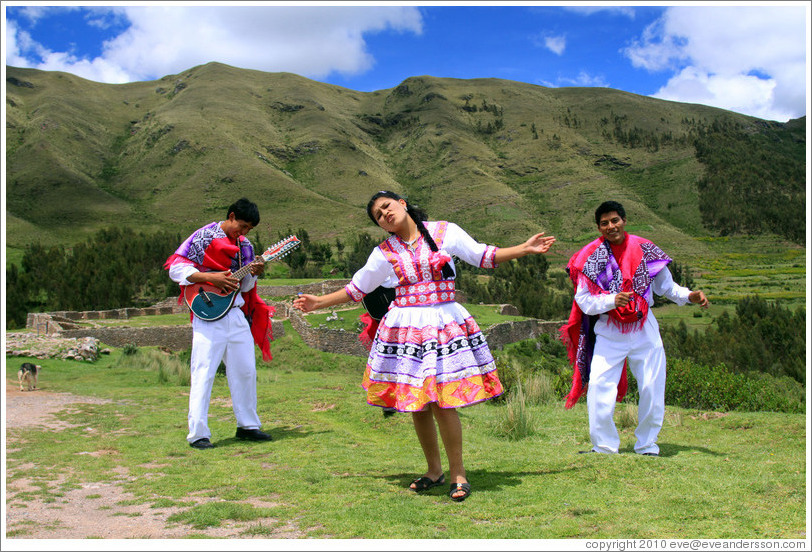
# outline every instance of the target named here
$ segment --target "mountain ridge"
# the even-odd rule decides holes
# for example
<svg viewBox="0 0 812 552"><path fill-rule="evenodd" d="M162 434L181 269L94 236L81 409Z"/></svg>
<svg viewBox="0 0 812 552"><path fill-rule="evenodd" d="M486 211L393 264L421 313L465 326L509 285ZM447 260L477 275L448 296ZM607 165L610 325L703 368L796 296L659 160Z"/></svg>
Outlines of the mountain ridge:
<svg viewBox="0 0 812 552"><path fill-rule="evenodd" d="M696 155L695 140L717 129L735 128L738 134L782 133L805 143L805 119L776 123L702 105L671 102L606 88L552 88L492 78L468 80L426 76L410 77L394 88L363 93L314 81L291 73L267 73L210 63L152 81L114 85L95 83L70 74L7 67L6 99L7 115L7 245L20 248L33 239L55 243L78 242L99 228L122 224L145 230L169 229L184 234L207 222L223 218L228 204L243 195L259 204L263 219L257 230L266 243L290 229L306 228L312 240L346 239L360 231L382 236L365 215L366 200L378 189L393 189L426 209L431 218L454 220L480 240L509 246L540 230L555 235L569 247L595 234L591 213L600 201L611 198L625 203L631 225L660 243L701 253L702 239L720 234L706 224L701 185L709 174ZM789 201L799 201L794 190Z"/></svg>

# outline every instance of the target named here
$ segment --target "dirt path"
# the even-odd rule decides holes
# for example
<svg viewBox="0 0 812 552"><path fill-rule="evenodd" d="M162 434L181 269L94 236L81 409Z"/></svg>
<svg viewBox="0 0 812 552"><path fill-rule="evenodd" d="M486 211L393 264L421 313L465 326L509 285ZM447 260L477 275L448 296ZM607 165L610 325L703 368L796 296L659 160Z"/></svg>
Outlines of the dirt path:
<svg viewBox="0 0 812 552"><path fill-rule="evenodd" d="M120 504L136 497L123 490L122 485L131 479L125 467L118 470L119 478L113 481L83 483L80 488L66 491L60 489L65 476L57 476L47 482L48 488L55 491L55 495L47 501L40 498L32 499L28 493L35 491L41 495L42 480L28 475L36 472L37 466L33 464L22 464L7 460L5 508L6 522L6 538L11 539L162 539L185 538L191 535L213 538L305 538L306 534L291 524L278 526L276 519L257 519L248 523L225 520L221 526L200 530L188 526L168 523L167 518L181 509L175 508L152 508L150 504L126 505ZM53 415L81 403L101 404L107 401L96 398L37 390L22 393L16 383L7 380L5 421L7 430L6 450L7 456L25 446L24 433L15 430L28 427L58 432L71 426ZM258 525L273 529L260 535L246 534L247 528ZM253 500L247 502L256 507L272 507L278 504ZM104 450L87 454L104 454ZM211 498L200 498L200 503Z"/></svg>

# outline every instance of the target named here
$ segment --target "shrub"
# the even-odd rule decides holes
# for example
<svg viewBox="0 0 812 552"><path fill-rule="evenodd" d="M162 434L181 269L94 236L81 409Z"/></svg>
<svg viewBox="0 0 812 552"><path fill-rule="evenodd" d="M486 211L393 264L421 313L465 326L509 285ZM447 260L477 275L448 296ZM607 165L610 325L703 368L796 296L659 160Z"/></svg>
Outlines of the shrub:
<svg viewBox="0 0 812 552"><path fill-rule="evenodd" d="M518 382L509 394L504 408L500 410L498 418L495 425L495 429L497 434L509 440L518 440L523 439L536 433L536 422L535 418L528 408L526 398L523 391L521 382Z"/></svg>
<svg viewBox="0 0 812 552"><path fill-rule="evenodd" d="M777 378L761 373L733 373L723 364L712 366L699 365L689 360L678 359L669 363L665 397L666 404L695 409L723 411L733 410L750 411L771 411L797 413L805 412L804 393L802 386L790 378Z"/></svg>
<svg viewBox="0 0 812 552"><path fill-rule="evenodd" d="M804 385L806 376L805 354L806 340L804 332L806 314L803 306L793 310L782 306L779 302L770 302L758 296L749 296L738 300L736 308L736 315L732 316L726 312L714 319L712 326L702 332L689 332L684 322L672 327L662 328L662 335L666 351L671 358L689 359L699 364L708 365L726 364L733 372L744 373L755 371L767 373L778 378L788 375Z"/></svg>
<svg viewBox="0 0 812 552"><path fill-rule="evenodd" d="M133 346L134 353L125 353L126 346L122 351L123 353L114 367L129 370L145 370L156 374L158 382L163 385L173 385L188 387L191 381L191 371L189 363L183 359L183 355L177 354L168 354L159 350L151 348L138 349Z"/></svg>
<svg viewBox="0 0 812 552"><path fill-rule="evenodd" d="M514 359L510 359L504 355L499 355L495 360L498 377L503 388L503 394L495 400L501 402L505 402L518 381L521 368L520 363Z"/></svg>
<svg viewBox="0 0 812 552"><path fill-rule="evenodd" d="M183 387L188 387L191 383L191 370L189 365L175 361L171 362L161 363L158 368L158 379L161 384L175 385Z"/></svg>
<svg viewBox="0 0 812 552"><path fill-rule="evenodd" d="M624 404L623 406L619 405L615 412L616 412L616 420L617 426L621 429L635 428L638 423L638 409L636 405L630 404Z"/></svg>
<svg viewBox="0 0 812 552"><path fill-rule="evenodd" d="M497 365L499 377L507 394L520 379L523 383L526 395L533 396L537 388L539 393L550 393L543 400L547 402L563 399L570 390L572 378L572 370L568 361L564 345L553 336L548 334L543 334L537 338L526 340L507 345L497 356ZM543 386L548 391L540 391ZM530 381L537 378L537 382Z"/></svg>
<svg viewBox="0 0 812 552"><path fill-rule="evenodd" d="M533 405L541 405L553 403L558 399L554 387L553 378L545 372L537 372L523 379L524 383L523 385L525 398L526 402Z"/></svg>
<svg viewBox="0 0 812 552"><path fill-rule="evenodd" d="M730 410L749 411L771 411L793 413L805 412L805 387L790 376L777 376L757 371L741 372L733 371L724 363L709 364L687 359L668 357L665 404L692 409L726 411ZM543 335L536 339L522 341L507 346L499 353L496 360L499 377L505 390L501 402L509 401L512 392L521 384L525 401L529 404L543 404L563 400L570 390L573 370L567 359L564 347L551 335ZM630 370L628 376L628 390L623 402L636 405L639 400L637 382Z"/></svg>

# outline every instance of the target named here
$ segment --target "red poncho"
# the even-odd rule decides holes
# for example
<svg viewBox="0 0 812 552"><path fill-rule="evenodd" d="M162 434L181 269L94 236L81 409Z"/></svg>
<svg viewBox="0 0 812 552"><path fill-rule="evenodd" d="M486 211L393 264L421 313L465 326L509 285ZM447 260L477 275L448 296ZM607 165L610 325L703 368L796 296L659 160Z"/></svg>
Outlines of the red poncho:
<svg viewBox="0 0 812 552"><path fill-rule="evenodd" d="M184 241L174 254L169 257L164 265L165 270L177 262L191 263L201 271L220 271L231 270L235 259L241 258L243 266L250 263L254 260L253 248L248 240L243 236L239 236L239 245L232 244L227 237L211 237L217 233L219 223L215 222L201 228ZM263 361L271 361L270 343L273 339L271 318L275 315L275 308L265 303L259 296L255 285L250 291L241 293L245 302L241 309L247 318L255 344L261 349ZM182 292L178 301L182 304L183 294Z"/></svg>
<svg viewBox="0 0 812 552"><path fill-rule="evenodd" d="M648 315L649 307L646 297L653 279L671 260L661 249L648 240L627 233L621 246L613 246L601 236L583 248L571 258L566 268L577 291L579 283L586 286L589 292L594 295L632 292L632 299L624 308L615 308L608 312L609 322L625 333L641 329ZM569 359L574 368L572 388L567 397L565 407L572 408L586 391L589 379L591 361L595 342L594 326L599 316L585 316L574 299L568 322L560 330L560 336L567 348ZM625 362L618 388L617 402L621 401L628 389L627 368Z"/></svg>

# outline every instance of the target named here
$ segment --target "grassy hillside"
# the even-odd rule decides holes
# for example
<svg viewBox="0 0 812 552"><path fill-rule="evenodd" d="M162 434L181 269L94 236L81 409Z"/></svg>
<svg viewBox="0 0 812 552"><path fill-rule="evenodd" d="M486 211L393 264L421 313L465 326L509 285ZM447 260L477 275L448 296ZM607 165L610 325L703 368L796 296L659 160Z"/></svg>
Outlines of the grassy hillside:
<svg viewBox="0 0 812 552"><path fill-rule="evenodd" d="M380 233L365 217L365 201L378 189L394 189L424 207L432 218L455 220L479 239L500 245L518 242L539 229L558 236L561 256L594 235L593 210L605 197L625 202L632 231L642 232L673 253L699 257L709 253L702 239L719 234L704 227L697 183L706 177L706 167L696 159L695 138L717 122L740 133L726 139L736 141L741 135L772 131L769 139L802 144L789 152L790 164L804 164L805 125L781 125L706 106L663 101L611 89L589 88L550 88L496 79L409 78L393 89L364 93L312 81L293 74L250 71L212 63L154 81L118 85L98 84L64 73L7 67L7 244L15 249L33 241L67 244L80 240L101 227L125 225L145 230L169 229L184 234L207 221L222 218L229 203L243 194L259 204L263 219L257 231L266 243L288 228L306 227L312 240L347 238L361 231ZM804 183L785 200L802 210Z"/></svg>

